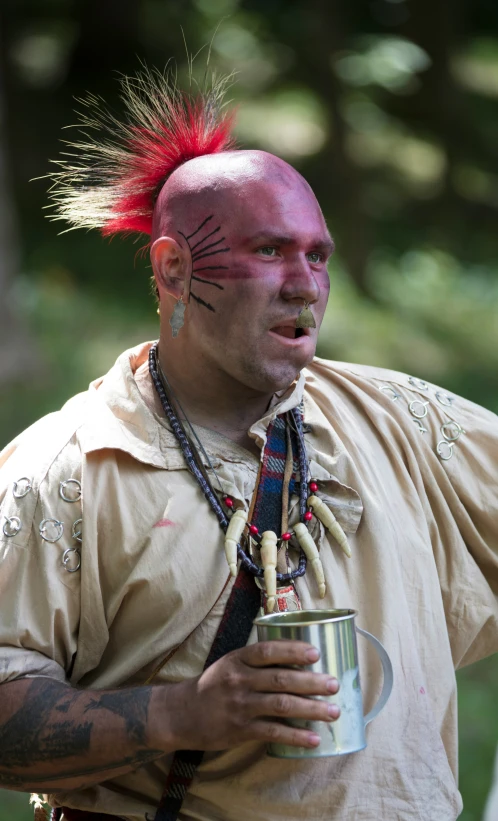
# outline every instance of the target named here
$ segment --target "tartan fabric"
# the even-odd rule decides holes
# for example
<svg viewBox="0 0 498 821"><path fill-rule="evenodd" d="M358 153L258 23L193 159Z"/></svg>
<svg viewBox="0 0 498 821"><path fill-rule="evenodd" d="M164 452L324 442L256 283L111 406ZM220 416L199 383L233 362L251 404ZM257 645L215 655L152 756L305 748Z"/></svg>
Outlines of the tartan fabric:
<svg viewBox="0 0 498 821"><path fill-rule="evenodd" d="M258 527L260 534L267 530L273 530L279 537L281 533L282 501L283 481L287 450L286 420L285 415L277 416L267 429L267 439L263 455L260 478L252 522ZM291 439L293 451L294 470L289 487L289 497L294 491L296 468L297 447L295 437L291 431Z"/></svg>

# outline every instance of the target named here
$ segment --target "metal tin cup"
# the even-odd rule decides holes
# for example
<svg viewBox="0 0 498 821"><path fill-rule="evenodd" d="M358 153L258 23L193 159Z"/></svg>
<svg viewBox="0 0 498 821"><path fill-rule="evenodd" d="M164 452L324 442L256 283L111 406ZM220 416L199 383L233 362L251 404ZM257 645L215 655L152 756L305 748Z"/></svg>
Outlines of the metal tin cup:
<svg viewBox="0 0 498 821"><path fill-rule="evenodd" d="M391 661L384 647L373 635L357 627L354 622L357 611L349 609L339 610L307 610L266 615L255 619L259 641L283 640L299 640L314 645L320 652L320 660L303 668L318 673L325 673L337 678L341 688L336 695L315 697L338 705L341 710L340 717L333 723L295 719L285 721L292 726L306 729L318 734L321 739L320 745L312 749L296 747L273 743L268 746L268 755L280 758L300 758L334 756L360 751L366 747L365 726L381 712L391 693L393 682L393 673ZM383 687L377 703L368 714L364 717L357 648L356 633L365 637L374 647L379 655L383 670Z"/></svg>

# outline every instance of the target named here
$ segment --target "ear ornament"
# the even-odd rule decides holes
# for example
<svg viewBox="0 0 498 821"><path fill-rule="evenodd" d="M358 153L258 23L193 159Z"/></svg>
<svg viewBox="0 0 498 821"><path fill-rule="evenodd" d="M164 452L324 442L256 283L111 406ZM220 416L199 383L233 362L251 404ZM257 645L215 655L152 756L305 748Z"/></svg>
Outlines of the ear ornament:
<svg viewBox="0 0 498 821"><path fill-rule="evenodd" d="M181 296L176 303L174 309L170 318L169 323L172 329L172 337L175 338L177 337L179 332L184 324L184 318L186 307L187 307L183 300Z"/></svg>

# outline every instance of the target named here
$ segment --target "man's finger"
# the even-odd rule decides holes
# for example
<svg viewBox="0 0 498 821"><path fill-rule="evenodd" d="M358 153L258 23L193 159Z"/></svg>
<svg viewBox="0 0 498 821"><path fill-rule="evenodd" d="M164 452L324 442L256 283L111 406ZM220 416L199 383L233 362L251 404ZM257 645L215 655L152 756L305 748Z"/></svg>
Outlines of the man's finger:
<svg viewBox="0 0 498 821"><path fill-rule="evenodd" d="M339 689L339 683L337 679L326 674L318 674L307 671L293 670L281 667L262 669L254 673L252 680L252 689L258 692L276 692L303 695L335 695Z"/></svg>
<svg viewBox="0 0 498 821"><path fill-rule="evenodd" d="M250 726L250 738L268 743L276 743L305 748L316 748L320 743L320 736L310 731L293 728L283 724L263 720L254 722Z"/></svg>
<svg viewBox="0 0 498 821"><path fill-rule="evenodd" d="M339 706L324 700L296 696L286 693L279 694L255 694L250 698L247 711L255 717L277 717L283 719L300 719L314 721L325 721L329 722L337 719L340 714Z"/></svg>
<svg viewBox="0 0 498 821"><path fill-rule="evenodd" d="M241 653L242 660L248 665L258 667L264 667L276 665L307 665L317 662L320 656L319 651L311 645L304 642L287 640L280 640L276 641L259 642L245 647Z"/></svg>

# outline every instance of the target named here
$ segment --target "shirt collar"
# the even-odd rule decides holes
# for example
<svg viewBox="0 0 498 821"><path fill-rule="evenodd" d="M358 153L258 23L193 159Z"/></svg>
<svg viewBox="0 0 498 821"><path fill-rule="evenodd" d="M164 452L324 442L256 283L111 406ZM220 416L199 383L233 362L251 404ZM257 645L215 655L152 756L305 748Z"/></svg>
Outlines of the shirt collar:
<svg viewBox="0 0 498 821"><path fill-rule="evenodd" d="M259 447L264 447L266 440L266 435L269 424L279 415L286 413L296 407L302 402L305 384L305 376L302 371L296 381L285 390L275 393L270 403L270 405L266 413L262 418L252 425L249 431L249 436L255 440Z"/></svg>
<svg viewBox="0 0 498 821"><path fill-rule="evenodd" d="M107 374L91 383L88 392L88 410L85 423L80 430L80 441L84 454L107 448L122 450L142 462L161 468L185 468L185 462L177 441L171 430L157 419L144 400L135 381L134 374L139 367L147 361L152 342L146 342L124 352ZM299 405L303 397L305 378L302 372L296 382L288 388L275 394L264 417L251 426L249 434L261 448L265 445L267 427L275 417Z"/></svg>

